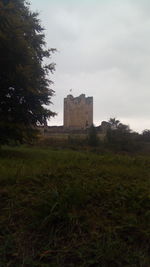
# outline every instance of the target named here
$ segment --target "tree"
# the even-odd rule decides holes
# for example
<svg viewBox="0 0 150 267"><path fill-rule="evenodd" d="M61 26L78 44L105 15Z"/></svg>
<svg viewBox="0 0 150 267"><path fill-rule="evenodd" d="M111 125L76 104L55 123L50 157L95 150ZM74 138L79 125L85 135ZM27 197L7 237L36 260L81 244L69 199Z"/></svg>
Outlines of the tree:
<svg viewBox="0 0 150 267"><path fill-rule="evenodd" d="M146 129L142 132L142 140L145 142L150 142L150 130Z"/></svg>
<svg viewBox="0 0 150 267"><path fill-rule="evenodd" d="M115 119L117 118L110 118L108 122L109 122L112 129L117 129L119 124L120 124L120 121L118 120Z"/></svg>
<svg viewBox="0 0 150 267"><path fill-rule="evenodd" d="M22 141L30 137L33 128L39 124L43 125L48 118L56 114L45 107L50 104L54 91L50 87L52 81L48 79L49 70L52 74L55 69L55 64L51 63L48 65L44 65L43 62L44 58L50 58L51 55L56 49L45 49L45 36L43 32L44 30L42 27L38 18L38 13L32 13L29 8L29 5L23 0L0 0L0 128L1 138L0 142L6 143L9 139L13 139Z"/></svg>
<svg viewBox="0 0 150 267"><path fill-rule="evenodd" d="M88 144L91 146L97 146L98 144L98 140L97 133L96 129L93 124L92 124L88 131Z"/></svg>
<svg viewBox="0 0 150 267"><path fill-rule="evenodd" d="M129 150L132 144L133 144L132 140L132 136L131 131L129 126L122 123L118 120L114 119L116 118L112 118L109 120L110 126L110 127L107 131L106 137L107 139L108 144L113 147L117 150L125 150L125 151Z"/></svg>

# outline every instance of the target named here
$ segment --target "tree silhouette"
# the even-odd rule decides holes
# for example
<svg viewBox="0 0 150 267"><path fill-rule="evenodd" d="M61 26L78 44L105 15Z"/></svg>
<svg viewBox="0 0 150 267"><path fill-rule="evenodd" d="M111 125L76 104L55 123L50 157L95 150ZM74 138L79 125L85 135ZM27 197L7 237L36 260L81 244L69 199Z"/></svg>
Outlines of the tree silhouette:
<svg viewBox="0 0 150 267"><path fill-rule="evenodd" d="M33 132L33 128L38 124L44 124L48 118L56 114L45 107L52 103L50 102L54 92L50 87L52 81L48 79L48 72L53 72L55 68L55 64L51 63L47 65L43 65L44 58L50 58L51 55L56 49L45 49L45 36L37 14L30 11L29 6L24 0L14 0L5 1L0 1L0 122L1 142L6 143L9 139L13 139L22 141L31 136L30 133Z"/></svg>

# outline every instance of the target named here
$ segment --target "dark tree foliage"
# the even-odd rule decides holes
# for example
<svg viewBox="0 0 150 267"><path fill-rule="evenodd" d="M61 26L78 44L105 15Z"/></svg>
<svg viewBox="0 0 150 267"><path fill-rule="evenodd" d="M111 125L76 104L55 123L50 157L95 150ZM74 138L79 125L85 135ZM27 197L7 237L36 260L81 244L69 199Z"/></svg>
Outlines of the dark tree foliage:
<svg viewBox="0 0 150 267"><path fill-rule="evenodd" d="M97 146L98 144L97 130L96 129L94 125L93 125L89 128L88 133L88 144L91 146Z"/></svg>
<svg viewBox="0 0 150 267"><path fill-rule="evenodd" d="M49 58L56 49L45 49L45 36L43 32L44 30L42 27L38 18L38 13L33 13L31 12L28 4L23 0L0 0L0 143L5 143L11 139L23 141L31 136L31 130L38 124L42 125L50 117L56 114L45 107L51 103L51 98L54 92L49 86L53 83L47 77L49 71L53 72L55 68L55 64L43 65L43 58Z"/></svg>
<svg viewBox="0 0 150 267"><path fill-rule="evenodd" d="M110 118L109 121L108 121L112 129L117 129L120 124L120 121L115 118Z"/></svg>
<svg viewBox="0 0 150 267"><path fill-rule="evenodd" d="M108 144L115 148L117 150L123 150L128 151L130 149L132 142L132 136L131 131L128 125L123 124L118 120L117 120L114 118L110 118L109 123L110 123L110 127L107 131L106 137L107 139Z"/></svg>
<svg viewBox="0 0 150 267"><path fill-rule="evenodd" d="M146 129L142 132L142 137L141 135L142 138L141 139L145 142L150 142L150 130Z"/></svg>
<svg viewBox="0 0 150 267"><path fill-rule="evenodd" d="M122 123L114 118L113 118L109 120L110 126L107 131L106 136L106 146L114 151L134 152L140 151L142 148L141 138L140 134L137 133L132 131L129 126Z"/></svg>

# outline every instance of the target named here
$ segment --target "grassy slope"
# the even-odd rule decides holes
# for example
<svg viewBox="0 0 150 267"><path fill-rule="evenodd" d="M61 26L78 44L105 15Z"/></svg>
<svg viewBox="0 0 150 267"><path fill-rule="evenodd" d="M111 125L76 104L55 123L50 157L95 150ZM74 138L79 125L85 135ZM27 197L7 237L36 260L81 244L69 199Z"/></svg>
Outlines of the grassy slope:
<svg viewBox="0 0 150 267"><path fill-rule="evenodd" d="M119 266L150 267L149 247L150 231L150 157L136 156L132 157L117 155L97 155L93 153L85 152L65 151L52 151L47 149L11 148L6 148L0 152L0 191L1 195L0 204L1 211L0 218L0 266L57 266L90 266L115 267Z"/></svg>

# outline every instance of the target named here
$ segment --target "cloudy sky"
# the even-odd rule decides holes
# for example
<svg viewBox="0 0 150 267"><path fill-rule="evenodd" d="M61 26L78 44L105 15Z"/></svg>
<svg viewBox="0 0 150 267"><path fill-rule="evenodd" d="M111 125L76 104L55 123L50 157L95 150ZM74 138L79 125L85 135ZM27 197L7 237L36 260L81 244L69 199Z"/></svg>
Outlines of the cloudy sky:
<svg viewBox="0 0 150 267"><path fill-rule="evenodd" d="M50 125L63 125L63 98L72 90L72 95L77 96L83 93L94 98L94 121L95 125L99 125L102 120L107 120L111 117L115 117L122 122L130 125L131 129L140 132L145 129L150 129L150 14L150 0L48 0L30 0L32 10L40 12L39 17L45 29L47 46L57 48L58 52L52 59L56 64L56 72L51 78L54 82L55 95L52 99L53 104L50 108L59 114L50 121Z"/></svg>

